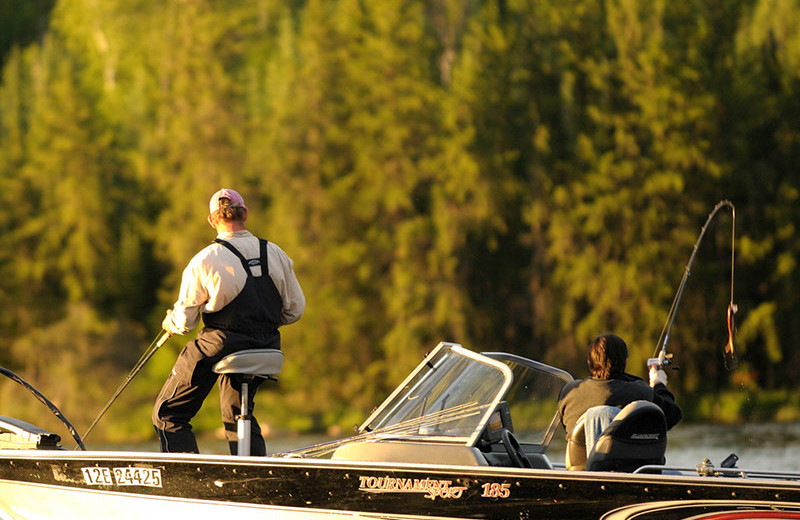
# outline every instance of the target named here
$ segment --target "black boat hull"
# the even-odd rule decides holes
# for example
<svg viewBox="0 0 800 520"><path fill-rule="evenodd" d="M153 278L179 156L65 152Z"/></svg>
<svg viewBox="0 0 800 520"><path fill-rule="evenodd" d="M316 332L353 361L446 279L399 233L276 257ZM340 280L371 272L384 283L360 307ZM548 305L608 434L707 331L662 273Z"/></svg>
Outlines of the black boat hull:
<svg viewBox="0 0 800 520"><path fill-rule="evenodd" d="M290 458L262 458L103 452L8 451L0 453L0 511L10 518L30 518L58 511L58 518L86 518L87 512L111 518L143 518L156 513L160 519L168 508L182 514L235 512L238 518L321 518L351 517L398 519L415 518L508 519L642 519L800 519L800 486L796 481L693 476L581 472L482 467L347 462Z"/></svg>

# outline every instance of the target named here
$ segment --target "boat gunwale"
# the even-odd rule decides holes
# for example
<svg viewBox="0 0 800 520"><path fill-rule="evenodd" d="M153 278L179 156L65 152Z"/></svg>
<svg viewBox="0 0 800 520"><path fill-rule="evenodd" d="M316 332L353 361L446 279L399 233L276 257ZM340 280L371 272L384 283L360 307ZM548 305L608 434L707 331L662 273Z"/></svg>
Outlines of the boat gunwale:
<svg viewBox="0 0 800 520"><path fill-rule="evenodd" d="M550 479L568 481L596 481L602 476L603 481L609 483L674 483L681 482L703 487L735 486L740 487L763 487L766 481L773 488L800 489L800 472L767 472L763 469L733 468L730 475L698 475L695 468L679 466L658 466L665 471L686 472L677 474L633 473L624 473L597 471L571 471L561 467L550 469L539 469L493 466L477 466L370 461L342 461L327 459L288 457L246 457L229 455L143 452L115 451L90 451L0 450L0 462L19 460L38 460L44 463L56 463L63 461L85 460L89 464L99 462L115 462L121 464L150 464L159 462L208 465L218 464L255 467L265 466L356 471L394 471L436 474L457 474L461 476L511 476L518 478Z"/></svg>

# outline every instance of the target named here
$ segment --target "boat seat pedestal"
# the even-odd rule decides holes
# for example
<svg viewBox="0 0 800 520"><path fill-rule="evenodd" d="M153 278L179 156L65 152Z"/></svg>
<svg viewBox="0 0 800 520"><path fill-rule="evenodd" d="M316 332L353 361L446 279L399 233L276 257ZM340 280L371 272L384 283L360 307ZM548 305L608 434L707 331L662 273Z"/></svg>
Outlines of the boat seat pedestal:
<svg viewBox="0 0 800 520"><path fill-rule="evenodd" d="M238 352L228 355L216 364L213 369L216 374L242 375L241 404L241 413L237 418L237 436L238 440L237 455L250 455L250 445L251 421L252 417L248 408L249 394L249 387L258 377L277 381L276 375L281 371L283 360L283 355L281 351L276 349L253 349Z"/></svg>

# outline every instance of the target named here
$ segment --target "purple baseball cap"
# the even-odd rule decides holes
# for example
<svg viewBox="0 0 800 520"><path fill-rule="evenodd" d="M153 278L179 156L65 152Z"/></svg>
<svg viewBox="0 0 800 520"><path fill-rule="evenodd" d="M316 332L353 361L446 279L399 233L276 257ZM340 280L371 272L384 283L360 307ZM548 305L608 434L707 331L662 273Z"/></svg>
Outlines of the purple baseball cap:
<svg viewBox="0 0 800 520"><path fill-rule="evenodd" d="M239 193L231 189L219 189L211 198L209 204L209 209L212 214L219 209L223 205L219 202L223 199L227 199L230 200L230 205L246 208L243 198Z"/></svg>

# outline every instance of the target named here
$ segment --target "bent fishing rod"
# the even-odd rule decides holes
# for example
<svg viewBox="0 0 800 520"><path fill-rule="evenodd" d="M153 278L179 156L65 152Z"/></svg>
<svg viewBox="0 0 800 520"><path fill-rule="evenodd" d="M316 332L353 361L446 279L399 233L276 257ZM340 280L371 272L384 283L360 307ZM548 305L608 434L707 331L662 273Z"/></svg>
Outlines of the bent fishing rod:
<svg viewBox="0 0 800 520"><path fill-rule="evenodd" d="M0 366L0 374L4 375L25 388L29 391L41 402L46 405L49 409L65 426L77 443L77 447L85 451L86 448L76 430L63 414L57 407L35 388L15 373Z"/></svg>
<svg viewBox="0 0 800 520"><path fill-rule="evenodd" d="M699 247L709 225L721 208L726 207L730 209L732 217L730 300L727 311L728 342L724 349L724 360L726 368L731 371L736 368L736 361L733 342L734 326L734 316L738 309L734 301L734 270L735 248L735 207L729 200L723 200L718 202L707 218L694 245L692 253L686 266L685 271L674 298L666 321L661 333L654 355L655 357L648 360L648 366L655 365L660 367L671 366L672 354L667 354L667 345L683 292L688 279L691 273L691 269ZM675 365L674 369L679 368Z"/></svg>
<svg viewBox="0 0 800 520"><path fill-rule="evenodd" d="M163 330L162 330L156 338L145 351L137 363L133 368L125 379L121 384L83 436L85 440L95 426L114 402L128 385L160 347L164 345L168 339L173 335Z"/></svg>

